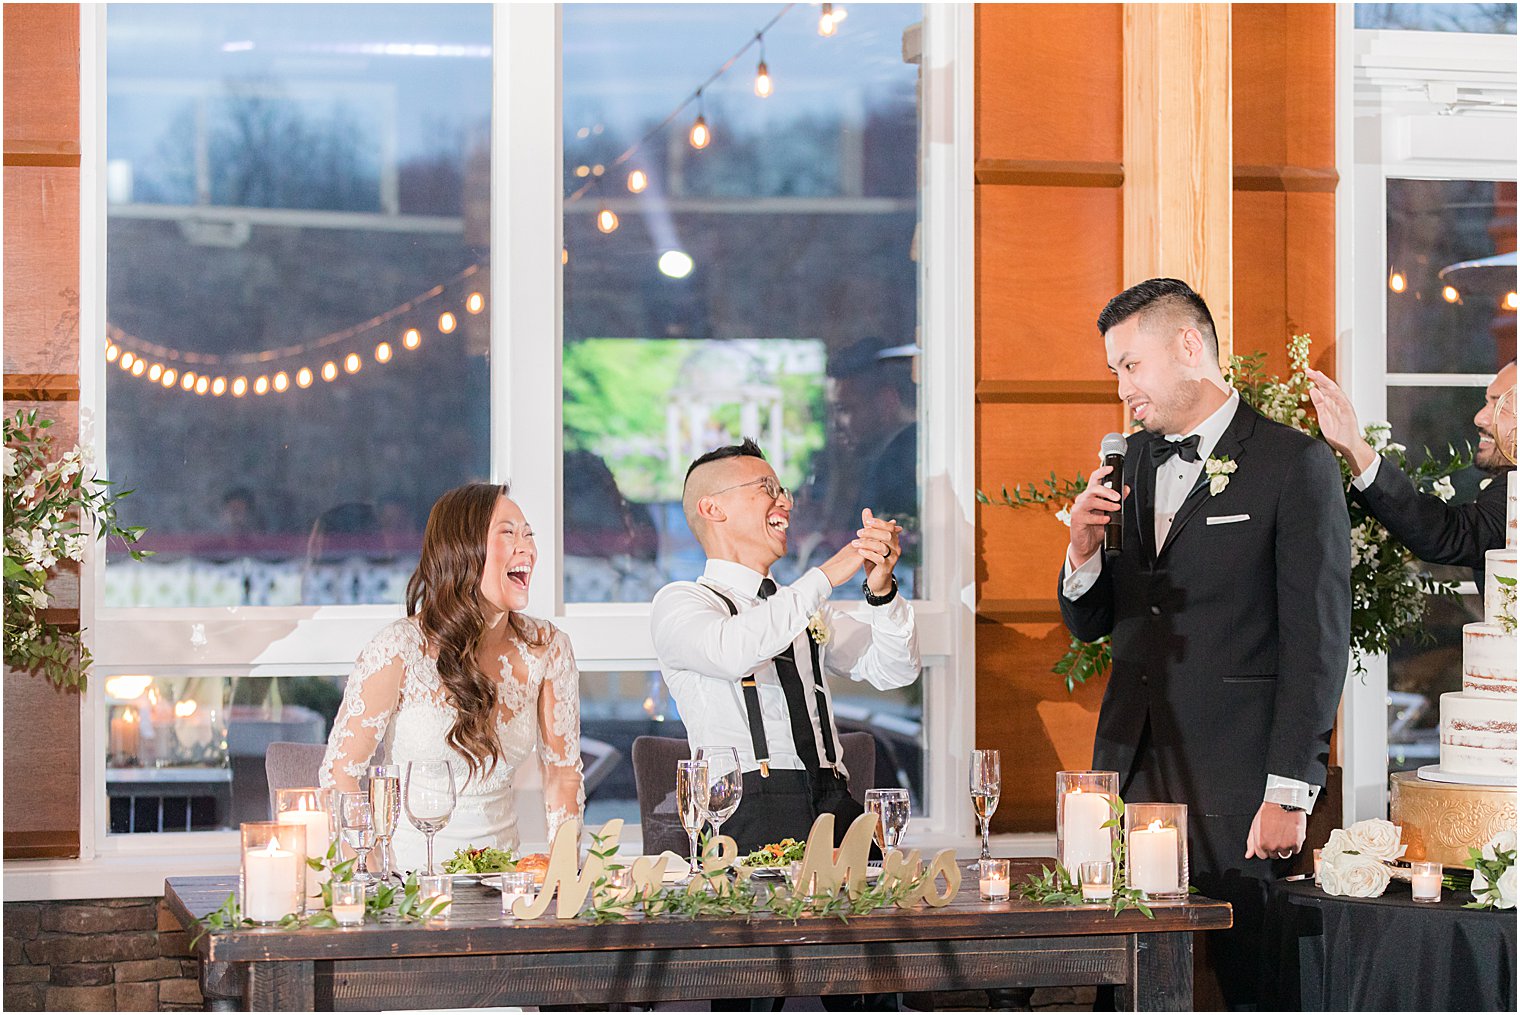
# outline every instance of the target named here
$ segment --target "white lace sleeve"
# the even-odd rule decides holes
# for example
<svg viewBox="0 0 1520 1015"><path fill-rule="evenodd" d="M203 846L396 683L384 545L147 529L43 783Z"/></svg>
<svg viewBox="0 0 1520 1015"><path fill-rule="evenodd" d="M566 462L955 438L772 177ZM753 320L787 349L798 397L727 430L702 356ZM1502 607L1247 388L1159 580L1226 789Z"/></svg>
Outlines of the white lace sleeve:
<svg viewBox="0 0 1520 1015"><path fill-rule="evenodd" d="M357 790L362 777L398 705L407 663L418 654L419 634L410 622L402 621L387 626L363 649L347 682L341 707L336 715L326 751L319 770L319 785L345 791Z"/></svg>
<svg viewBox="0 0 1520 1015"><path fill-rule="evenodd" d="M560 824L572 819L579 821L584 809L580 731L578 673L568 636L556 630L553 639L547 650L546 673L538 692L538 749L542 765L547 824L551 842Z"/></svg>

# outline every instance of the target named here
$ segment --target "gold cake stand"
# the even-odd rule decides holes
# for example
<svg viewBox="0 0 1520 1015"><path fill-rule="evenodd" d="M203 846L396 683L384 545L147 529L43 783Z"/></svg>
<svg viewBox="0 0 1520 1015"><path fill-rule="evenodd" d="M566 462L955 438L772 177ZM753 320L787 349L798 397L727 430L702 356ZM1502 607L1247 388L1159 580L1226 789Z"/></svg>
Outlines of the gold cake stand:
<svg viewBox="0 0 1520 1015"><path fill-rule="evenodd" d="M1516 788L1467 785L1422 780L1415 771L1391 774L1390 816L1393 823L1402 826L1402 837L1407 849L1403 859L1407 861L1426 860L1437 861L1446 866L1470 867L1468 848L1480 847L1501 831L1517 827Z"/></svg>

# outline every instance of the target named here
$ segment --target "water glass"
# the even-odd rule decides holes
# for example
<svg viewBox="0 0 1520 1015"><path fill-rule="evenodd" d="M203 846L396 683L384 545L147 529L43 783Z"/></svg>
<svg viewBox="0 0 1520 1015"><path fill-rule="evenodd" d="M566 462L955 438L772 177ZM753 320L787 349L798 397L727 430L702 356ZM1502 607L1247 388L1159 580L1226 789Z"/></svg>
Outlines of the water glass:
<svg viewBox="0 0 1520 1015"><path fill-rule="evenodd" d="M876 817L874 837L878 847L883 854L898 847L909 820L910 804L908 790L900 788L875 788L867 790L864 805L865 812Z"/></svg>
<svg viewBox="0 0 1520 1015"><path fill-rule="evenodd" d="M434 838L437 832L446 827L451 818L457 798L451 766L447 761L412 761L407 764L404 798L404 805L409 822L426 836L426 874L437 874L434 862Z"/></svg>
<svg viewBox="0 0 1520 1015"><path fill-rule="evenodd" d="M339 793L339 824L343 841L357 856L352 878L363 886L372 879L367 864L367 858L375 843L374 818L369 793L360 791Z"/></svg>
<svg viewBox="0 0 1520 1015"><path fill-rule="evenodd" d="M705 814L713 826L713 838L721 836L721 825L735 812L741 801L743 789L742 776L736 749L732 747L698 747L695 753L695 760L707 762L708 792Z"/></svg>

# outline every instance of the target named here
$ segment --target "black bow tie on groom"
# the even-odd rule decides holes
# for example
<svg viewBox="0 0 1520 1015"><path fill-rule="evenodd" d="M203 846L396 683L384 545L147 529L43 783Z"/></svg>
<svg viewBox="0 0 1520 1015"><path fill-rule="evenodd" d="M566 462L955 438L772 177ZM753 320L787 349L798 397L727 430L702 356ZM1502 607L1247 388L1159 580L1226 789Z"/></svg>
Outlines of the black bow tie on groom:
<svg viewBox="0 0 1520 1015"><path fill-rule="evenodd" d="M1166 439L1153 441L1150 447L1153 465L1159 468L1174 454L1179 455L1184 461L1190 463L1199 461L1201 457L1198 451L1201 440L1200 435L1194 434L1177 441Z"/></svg>

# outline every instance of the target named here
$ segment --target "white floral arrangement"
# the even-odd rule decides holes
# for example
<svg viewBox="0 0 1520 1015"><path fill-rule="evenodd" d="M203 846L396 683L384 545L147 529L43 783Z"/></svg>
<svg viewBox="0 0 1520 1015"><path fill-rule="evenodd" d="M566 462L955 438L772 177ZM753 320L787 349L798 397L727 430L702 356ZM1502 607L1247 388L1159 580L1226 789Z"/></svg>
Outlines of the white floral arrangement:
<svg viewBox="0 0 1520 1015"><path fill-rule="evenodd" d="M1516 873L1517 835L1514 830L1505 830L1495 836L1480 849L1470 849L1470 862L1473 868L1471 888L1474 901L1466 904L1466 908L1501 909L1515 909L1517 896Z"/></svg>
<svg viewBox="0 0 1520 1015"><path fill-rule="evenodd" d="M821 646L826 645L830 638L831 632L820 610L814 613L809 620L807 628L809 635L815 643Z"/></svg>
<svg viewBox="0 0 1520 1015"><path fill-rule="evenodd" d="M1356 823L1345 829L1334 829L1321 853L1319 876L1320 886L1328 895L1358 898L1374 898L1383 895L1392 876L1391 863L1403 856L1407 848L1402 842L1402 828L1384 819L1367 819Z"/></svg>
<svg viewBox="0 0 1520 1015"><path fill-rule="evenodd" d="M51 602L46 586L50 571L62 561L82 561L86 545L93 539L113 537L130 546L139 539L144 529L117 525L116 501L128 492L113 494L93 472L89 448L75 446L56 458L52 454L51 422L32 411L4 418L3 478L5 501L4 569L4 660L16 671L40 673L58 687L83 689L90 658L81 640L81 632L50 622L43 614ZM144 551L130 549L134 560L147 555Z"/></svg>
<svg viewBox="0 0 1520 1015"><path fill-rule="evenodd" d="M1237 471L1238 465L1227 456L1211 457L1205 461L1205 472L1209 479L1209 493L1211 497L1219 494L1227 488L1230 475Z"/></svg>

